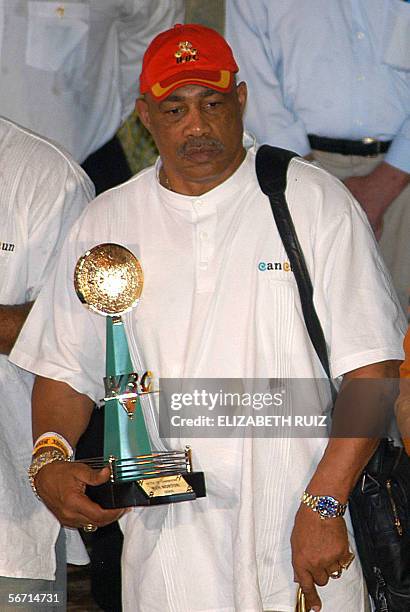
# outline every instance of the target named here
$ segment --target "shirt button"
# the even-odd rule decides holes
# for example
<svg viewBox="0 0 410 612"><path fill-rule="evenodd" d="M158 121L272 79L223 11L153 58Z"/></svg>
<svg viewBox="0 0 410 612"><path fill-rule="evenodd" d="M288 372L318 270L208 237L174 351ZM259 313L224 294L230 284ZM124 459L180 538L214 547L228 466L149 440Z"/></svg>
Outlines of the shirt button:
<svg viewBox="0 0 410 612"><path fill-rule="evenodd" d="M201 262L199 265L200 270L204 270L203 271L207 270L208 266L209 265L205 262Z"/></svg>
<svg viewBox="0 0 410 612"><path fill-rule="evenodd" d="M362 40L365 36L364 32L360 31L358 32L357 33L357 38L360 40Z"/></svg>
<svg viewBox="0 0 410 612"><path fill-rule="evenodd" d="M208 233L203 231L201 231L199 235L201 241L206 241L208 238Z"/></svg>
<svg viewBox="0 0 410 612"><path fill-rule="evenodd" d="M367 78L363 75L357 75L357 81L363 81Z"/></svg>

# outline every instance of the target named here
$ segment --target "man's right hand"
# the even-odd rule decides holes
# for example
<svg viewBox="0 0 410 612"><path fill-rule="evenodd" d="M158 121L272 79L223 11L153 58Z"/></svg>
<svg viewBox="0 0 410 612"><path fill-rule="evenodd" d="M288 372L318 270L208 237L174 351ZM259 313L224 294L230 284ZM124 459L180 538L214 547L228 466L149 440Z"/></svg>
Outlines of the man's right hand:
<svg viewBox="0 0 410 612"><path fill-rule="evenodd" d="M410 174L400 170L383 161L371 172L367 175L363 176L353 176L345 179L344 183L363 208L374 231L377 240L381 238L382 228L383 216L390 205L410 182Z"/></svg>
<svg viewBox="0 0 410 612"><path fill-rule="evenodd" d="M109 467L97 471L82 463L56 461L42 467L35 477L35 484L38 495L50 510L64 526L78 528L90 524L100 527L107 525L119 519L128 510L124 508L118 509L105 509L90 500L85 493L86 484L94 486L104 484L109 478L110 474Z"/></svg>

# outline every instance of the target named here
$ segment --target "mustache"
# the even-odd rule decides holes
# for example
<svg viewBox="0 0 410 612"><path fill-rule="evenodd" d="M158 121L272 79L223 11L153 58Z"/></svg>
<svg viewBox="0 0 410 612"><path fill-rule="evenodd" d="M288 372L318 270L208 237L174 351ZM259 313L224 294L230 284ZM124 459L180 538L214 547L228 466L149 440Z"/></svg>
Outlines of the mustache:
<svg viewBox="0 0 410 612"><path fill-rule="evenodd" d="M180 146L177 150L178 155L183 157L187 155L194 151L197 152L204 148L204 150L211 149L217 151L223 151L224 147L222 142L215 138L211 138L202 136L200 137L196 137L192 136L184 143Z"/></svg>

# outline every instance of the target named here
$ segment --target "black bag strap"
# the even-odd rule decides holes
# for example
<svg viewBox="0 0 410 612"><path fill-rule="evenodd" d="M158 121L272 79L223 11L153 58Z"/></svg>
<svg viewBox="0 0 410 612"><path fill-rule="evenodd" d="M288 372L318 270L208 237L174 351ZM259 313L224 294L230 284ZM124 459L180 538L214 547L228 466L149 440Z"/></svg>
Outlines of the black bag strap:
<svg viewBox="0 0 410 612"><path fill-rule="evenodd" d="M324 335L313 301L313 288L305 260L285 197L288 164L293 157L297 157L297 153L263 144L258 150L256 156L256 173L261 189L269 198L273 215L281 238L292 268L299 291L304 319L309 336L324 370L331 381L331 377L327 349ZM335 392L333 385L331 385L333 397Z"/></svg>

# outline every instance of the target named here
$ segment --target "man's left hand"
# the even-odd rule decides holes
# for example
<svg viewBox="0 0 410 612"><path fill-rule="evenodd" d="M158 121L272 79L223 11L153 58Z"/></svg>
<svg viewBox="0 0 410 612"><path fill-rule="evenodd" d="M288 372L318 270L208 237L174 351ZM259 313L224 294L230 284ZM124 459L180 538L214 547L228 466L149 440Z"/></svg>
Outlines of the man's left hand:
<svg viewBox="0 0 410 612"><path fill-rule="evenodd" d="M321 519L319 514L304 504L301 504L296 515L291 539L293 567L296 581L300 584L305 595L307 610L321 611L321 603L316 587L326 585L332 573L336 579L343 568L348 566L352 559L349 546L346 524L342 517ZM351 438L331 437L323 455L311 479L304 488L310 495L331 495L342 504L346 503L353 488L360 474L377 447L378 442L377 438ZM347 403L353 405L360 400L363 409L382 408L390 399L383 385L372 385L371 393L367 384L365 394L362 390L362 379L366 384L369 379L389 379L397 377L400 361L391 360L367 365L345 373L334 408L334 418L337 418L339 411L344 411Z"/></svg>
<svg viewBox="0 0 410 612"><path fill-rule="evenodd" d="M321 601L315 585L324 586L329 582L330 574L341 571L341 565L348 562L351 557L345 520L341 517L325 519L321 519L319 515L306 506L301 505L295 517L295 522L291 538L292 554L292 560L295 577L295 581L299 583L305 595L307 610L321 611Z"/></svg>
<svg viewBox="0 0 410 612"><path fill-rule="evenodd" d="M361 205L365 212L374 231L377 240L381 238L383 216L388 207L407 185L410 181L410 174L400 170L385 162L381 162L370 174L363 176L352 176L344 180L344 183Z"/></svg>

